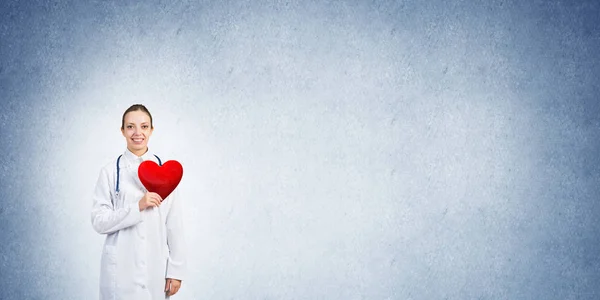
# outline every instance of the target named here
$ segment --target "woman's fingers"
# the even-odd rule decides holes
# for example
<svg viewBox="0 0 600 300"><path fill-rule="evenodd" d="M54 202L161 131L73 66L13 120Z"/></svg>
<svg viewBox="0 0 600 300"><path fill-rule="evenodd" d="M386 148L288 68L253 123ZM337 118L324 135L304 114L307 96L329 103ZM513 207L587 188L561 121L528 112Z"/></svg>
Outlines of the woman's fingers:
<svg viewBox="0 0 600 300"><path fill-rule="evenodd" d="M159 206L159 202L155 199L150 198L145 201L146 205L146 207L157 207Z"/></svg>
<svg viewBox="0 0 600 300"><path fill-rule="evenodd" d="M162 198L158 194L154 193L148 193L148 197L155 200L159 202L159 203L162 202Z"/></svg>
<svg viewBox="0 0 600 300"><path fill-rule="evenodd" d="M177 293L179 288L175 287L172 286L170 292L169 291L169 296L172 296L176 294Z"/></svg>
<svg viewBox="0 0 600 300"><path fill-rule="evenodd" d="M147 195L149 204L152 204L150 205L156 207L160 206L161 200L160 202L160 198L157 194L153 193L148 193Z"/></svg>
<svg viewBox="0 0 600 300"><path fill-rule="evenodd" d="M162 202L163 200L162 198L159 194L155 193L151 193L160 201L158 202Z"/></svg>
<svg viewBox="0 0 600 300"><path fill-rule="evenodd" d="M181 281L175 279L171 279L170 278L166 279L165 291L169 297L176 294L180 288L181 284Z"/></svg>
<svg viewBox="0 0 600 300"><path fill-rule="evenodd" d="M143 198L142 200L144 204L143 205L142 209L144 209L150 207L159 207L162 201L162 198L156 193L151 192L147 192Z"/></svg>

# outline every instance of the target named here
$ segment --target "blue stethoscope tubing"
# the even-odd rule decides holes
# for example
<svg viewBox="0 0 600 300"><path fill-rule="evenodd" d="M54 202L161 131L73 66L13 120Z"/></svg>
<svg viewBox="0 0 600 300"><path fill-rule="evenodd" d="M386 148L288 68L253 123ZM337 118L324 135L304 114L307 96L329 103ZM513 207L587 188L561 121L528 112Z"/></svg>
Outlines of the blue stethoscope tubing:
<svg viewBox="0 0 600 300"><path fill-rule="evenodd" d="M117 160L116 164L117 170L116 188L116 190L115 190L118 195L119 192L119 186L120 172L120 168L119 163L122 156L123 155L120 155ZM162 166L162 163L160 158L156 155L154 155L157 159L159 163L159 166Z"/></svg>

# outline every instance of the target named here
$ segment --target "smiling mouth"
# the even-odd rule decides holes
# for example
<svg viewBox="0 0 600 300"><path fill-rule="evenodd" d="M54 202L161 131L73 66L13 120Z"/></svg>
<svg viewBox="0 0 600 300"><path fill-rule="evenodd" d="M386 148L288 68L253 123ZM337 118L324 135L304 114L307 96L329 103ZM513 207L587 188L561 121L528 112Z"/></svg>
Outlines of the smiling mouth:
<svg viewBox="0 0 600 300"><path fill-rule="evenodd" d="M135 143L139 143L143 142L144 139L142 138L132 138L132 139Z"/></svg>

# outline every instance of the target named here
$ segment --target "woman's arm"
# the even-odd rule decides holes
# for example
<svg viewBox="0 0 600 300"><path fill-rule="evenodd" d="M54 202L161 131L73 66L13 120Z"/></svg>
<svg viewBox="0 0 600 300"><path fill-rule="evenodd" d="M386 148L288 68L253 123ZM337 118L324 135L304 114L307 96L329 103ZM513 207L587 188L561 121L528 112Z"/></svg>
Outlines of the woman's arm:
<svg viewBox="0 0 600 300"><path fill-rule="evenodd" d="M91 219L93 227L99 234L109 234L131 226L141 222L140 210L137 202L129 205L126 207L115 210L111 198L111 188L109 182L110 175L105 167L100 173L93 197L93 205L91 213Z"/></svg>
<svg viewBox="0 0 600 300"><path fill-rule="evenodd" d="M171 205L166 220L166 226L167 242L169 250L169 255L167 263L167 267L166 278L182 280L185 275L186 265L186 256L183 226L183 219L181 198L179 200L177 188L172 195L164 201L171 201Z"/></svg>

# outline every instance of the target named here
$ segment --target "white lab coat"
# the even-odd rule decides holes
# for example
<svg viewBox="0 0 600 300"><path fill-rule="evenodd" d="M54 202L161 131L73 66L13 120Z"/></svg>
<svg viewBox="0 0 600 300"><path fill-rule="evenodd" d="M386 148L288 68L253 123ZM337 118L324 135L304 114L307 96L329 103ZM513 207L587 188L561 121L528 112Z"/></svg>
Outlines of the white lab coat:
<svg viewBox="0 0 600 300"><path fill-rule="evenodd" d="M148 208L140 213L138 203L147 191L141 183L137 174L139 164L145 160L157 161L156 157L148 152L139 158L127 149L120 160L119 194L115 191L117 173L116 166L117 157L109 164L103 167L99 176L93 197L93 205L91 216L92 226L99 234L107 234L101 258L100 300L116 300L120 299L133 300L167 299L164 291L166 277L183 280L185 271L186 257L183 233L181 199L177 198L178 188L162 202L159 208Z"/></svg>

